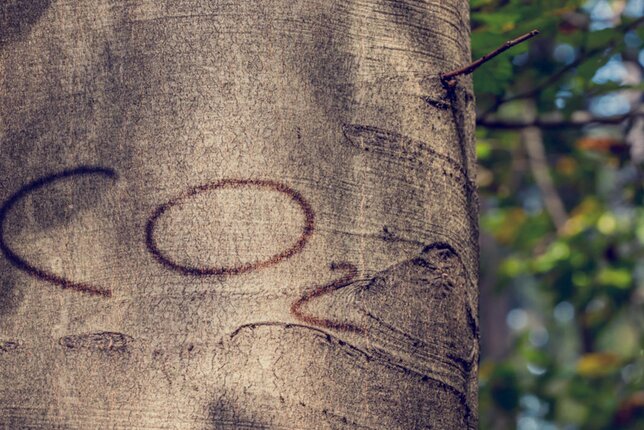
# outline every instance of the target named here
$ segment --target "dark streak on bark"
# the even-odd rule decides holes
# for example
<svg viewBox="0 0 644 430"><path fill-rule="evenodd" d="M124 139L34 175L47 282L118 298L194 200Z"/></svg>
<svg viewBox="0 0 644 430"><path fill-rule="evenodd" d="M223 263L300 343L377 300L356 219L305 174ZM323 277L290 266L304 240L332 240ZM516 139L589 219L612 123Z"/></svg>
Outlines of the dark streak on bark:
<svg viewBox="0 0 644 430"><path fill-rule="evenodd" d="M424 102L433 107L440 110L447 110L451 107L449 103L444 101L436 100L426 96L421 96L421 98Z"/></svg>
<svg viewBox="0 0 644 430"><path fill-rule="evenodd" d="M465 135L463 110L458 108L460 106L456 92L458 88L448 88L448 94L452 101L452 115L455 127L457 132L463 167L467 170L468 162L466 150L467 144ZM478 262L479 246L478 242L479 236L478 216L479 208L478 196L476 187L470 189L466 189L467 197L467 205L466 209L473 240L471 246L477 256ZM480 338L479 324L475 316L476 310L472 308L470 300L465 300L467 323L474 337L475 344L479 346ZM468 395L461 393L458 400L466 407L466 422L469 429L473 429L478 427L478 418L476 412L473 413L468 400ZM470 384L476 385L478 376L473 368L477 365L480 358L479 354L477 353L463 369L467 369L470 376ZM464 273L467 278L469 288L474 289L478 288L469 277L468 271L464 269ZM476 389L469 388L468 392L470 396L476 396ZM450 247L462 264L461 257ZM466 104L468 101L468 93L465 93L464 97Z"/></svg>
<svg viewBox="0 0 644 430"><path fill-rule="evenodd" d="M446 353L446 357L450 359L462 367L463 371L463 372L468 373L470 372L474 364L470 361L465 360L450 353Z"/></svg>
<svg viewBox="0 0 644 430"><path fill-rule="evenodd" d="M447 87L447 93L448 97L451 101L451 111L457 138L461 160L459 164L464 172L465 177L469 177L467 149L469 145L466 140L465 131L465 119L463 114L466 110L459 101L457 92L458 88L451 87ZM479 232L478 221L479 205L476 184L471 184L474 186L465 188L467 205L466 209L471 228L474 246L478 249L478 242ZM468 104L468 93L463 90L464 94L463 99Z"/></svg>

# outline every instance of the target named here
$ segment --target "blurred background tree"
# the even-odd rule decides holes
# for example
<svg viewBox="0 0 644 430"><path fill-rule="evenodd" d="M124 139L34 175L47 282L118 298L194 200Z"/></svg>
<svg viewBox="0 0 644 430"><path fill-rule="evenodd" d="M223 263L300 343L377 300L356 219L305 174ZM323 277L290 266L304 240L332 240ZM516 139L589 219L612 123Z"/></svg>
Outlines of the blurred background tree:
<svg viewBox="0 0 644 430"><path fill-rule="evenodd" d="M480 377L481 429L644 429L644 117L641 79L644 69L644 0L529 1L523 0L471 0L473 58L480 57L510 39L538 27L542 35L495 58L474 73L478 116L477 149L480 167L482 274L481 289L482 357Z"/></svg>

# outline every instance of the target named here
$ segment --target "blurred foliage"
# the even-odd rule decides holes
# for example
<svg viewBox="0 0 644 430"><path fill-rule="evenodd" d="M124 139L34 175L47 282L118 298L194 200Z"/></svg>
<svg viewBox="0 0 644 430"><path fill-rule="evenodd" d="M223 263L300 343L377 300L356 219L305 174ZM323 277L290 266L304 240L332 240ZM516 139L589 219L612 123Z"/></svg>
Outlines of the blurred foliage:
<svg viewBox="0 0 644 430"><path fill-rule="evenodd" d="M507 325L512 338L496 360L483 354L480 372L480 417L482 429L644 429L644 120L641 109L644 60L642 15L644 8L643 0L532 1L520 0L471 0L472 56L476 59L509 40L536 28L542 35L501 54L474 73L479 121L494 117L497 124L546 118L564 125L545 127L536 136L526 134L526 128L477 127L478 180L482 207L481 222L482 234L490 236L499 256L495 267L482 267L482 279L494 279L495 293L509 298L508 315L495 315ZM546 159L539 159L528 149L528 139L543 150ZM562 203L564 219L553 209L548 200ZM577 117L582 122L573 128L564 124ZM496 334L482 332L484 347L487 337Z"/></svg>

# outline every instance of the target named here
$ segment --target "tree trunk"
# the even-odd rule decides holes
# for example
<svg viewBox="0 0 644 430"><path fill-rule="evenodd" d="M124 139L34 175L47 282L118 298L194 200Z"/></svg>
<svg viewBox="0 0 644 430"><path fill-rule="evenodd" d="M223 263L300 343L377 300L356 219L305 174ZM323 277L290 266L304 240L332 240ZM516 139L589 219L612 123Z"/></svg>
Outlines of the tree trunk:
<svg viewBox="0 0 644 430"><path fill-rule="evenodd" d="M283 0L261 1L89 1L11 0L0 5L1 204L0 213L0 424L6 428L87 429L91 428L280 429L460 429L477 427L477 208L474 178L473 95L468 78L449 91L442 87L438 74L469 62L468 3L412 0L334 1Z"/></svg>

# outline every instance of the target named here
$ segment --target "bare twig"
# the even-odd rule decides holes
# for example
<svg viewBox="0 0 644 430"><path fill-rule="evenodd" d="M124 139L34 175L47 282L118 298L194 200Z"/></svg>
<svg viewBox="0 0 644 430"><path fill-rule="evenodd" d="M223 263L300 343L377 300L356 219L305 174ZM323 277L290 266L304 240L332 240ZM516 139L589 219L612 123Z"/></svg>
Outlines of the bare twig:
<svg viewBox="0 0 644 430"><path fill-rule="evenodd" d="M539 127L532 126L521 130L521 137L527 154L530 167L535 182L541 193L545 208L556 228L558 233L562 232L568 217L565 207L552 178L543 142L543 134ZM524 116L528 121L535 118L536 112L534 101L530 100L527 104L524 114Z"/></svg>
<svg viewBox="0 0 644 430"><path fill-rule="evenodd" d="M625 120L632 117L644 117L644 112L634 112L632 111L627 114L607 117L594 117L594 116L570 119L546 118L535 118L534 120L522 121L507 120L491 118L492 119L480 118L477 119L477 125L483 127L496 129L517 130L532 127L538 127L544 129L558 129L579 127L585 125L596 124L617 125L621 123Z"/></svg>
<svg viewBox="0 0 644 430"><path fill-rule="evenodd" d="M498 109L503 104L516 100L529 98L533 98L546 88L560 80L569 72L576 69L580 65L596 55L613 48L618 44L618 38L614 38L605 45L586 51L582 51L578 57L572 62L551 75L546 79L531 89L508 97L497 100L493 105L482 114L480 116L485 118L490 114ZM632 29L636 28L644 22L644 17L641 17L621 27L615 28L617 34L621 35Z"/></svg>
<svg viewBox="0 0 644 430"><path fill-rule="evenodd" d="M446 73L441 73L440 76L442 82L450 86L455 85L455 76L470 74L483 64L505 51L516 45L521 43L534 37L540 33L539 30L536 29L515 39L507 41L502 45L496 49L468 65L459 69Z"/></svg>

